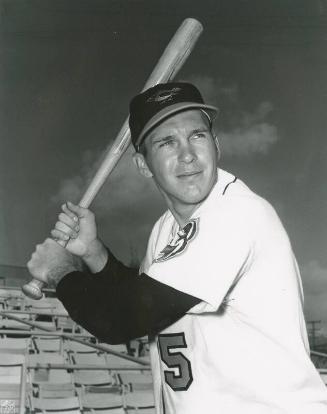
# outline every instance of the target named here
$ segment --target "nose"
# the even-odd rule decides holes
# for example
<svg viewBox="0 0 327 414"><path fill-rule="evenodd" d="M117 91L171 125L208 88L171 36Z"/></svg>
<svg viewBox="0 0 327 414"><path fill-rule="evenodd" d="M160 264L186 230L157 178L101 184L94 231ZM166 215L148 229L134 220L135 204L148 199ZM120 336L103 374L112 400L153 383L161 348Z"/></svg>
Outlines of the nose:
<svg viewBox="0 0 327 414"><path fill-rule="evenodd" d="M187 163L185 164L192 163L196 158L196 154L192 145L188 142L181 144L179 150L179 160L182 162Z"/></svg>

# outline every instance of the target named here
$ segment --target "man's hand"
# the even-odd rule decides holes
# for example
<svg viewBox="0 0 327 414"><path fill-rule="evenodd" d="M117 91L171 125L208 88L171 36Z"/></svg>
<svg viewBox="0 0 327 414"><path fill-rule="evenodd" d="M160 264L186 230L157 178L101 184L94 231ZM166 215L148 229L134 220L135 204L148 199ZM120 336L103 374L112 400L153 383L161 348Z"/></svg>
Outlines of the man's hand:
<svg viewBox="0 0 327 414"><path fill-rule="evenodd" d="M96 273L103 269L108 259L108 254L106 249L102 242L97 237L97 228L94 214L89 210L69 202L62 205L62 212L59 214L57 223L55 224L55 228L51 231L51 235L55 240L68 241L66 248L68 251L77 256L81 257L92 273Z"/></svg>
<svg viewBox="0 0 327 414"><path fill-rule="evenodd" d="M55 227L51 232L52 237L56 240L61 240L68 243L66 249L73 254L82 257L87 256L91 253L93 245L97 239L97 229L94 214L89 210L81 207L70 202L68 202L62 205L62 211L59 215Z"/></svg>
<svg viewBox="0 0 327 414"><path fill-rule="evenodd" d="M52 286L55 287L64 276L72 271L81 270L78 260L68 251L53 240L47 239L41 244L36 246L36 249L32 255L30 260L27 265L29 271L34 278Z"/></svg>

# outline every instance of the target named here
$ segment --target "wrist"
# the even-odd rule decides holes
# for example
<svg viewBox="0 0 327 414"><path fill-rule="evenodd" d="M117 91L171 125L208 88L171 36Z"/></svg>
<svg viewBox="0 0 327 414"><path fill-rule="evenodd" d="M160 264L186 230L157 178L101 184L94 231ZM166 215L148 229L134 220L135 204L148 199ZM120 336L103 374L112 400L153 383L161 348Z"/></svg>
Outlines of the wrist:
<svg viewBox="0 0 327 414"><path fill-rule="evenodd" d="M106 248L102 242L98 239L91 242L88 248L86 253L82 257L83 261L88 267L92 273L96 273L102 270L106 264L108 259L108 253Z"/></svg>
<svg viewBox="0 0 327 414"><path fill-rule="evenodd" d="M101 250L102 246L102 244L98 238L96 238L87 244L85 251L81 256L81 257L83 260L84 261L89 259L97 255L98 255Z"/></svg>
<svg viewBox="0 0 327 414"><path fill-rule="evenodd" d="M64 277L68 274L79 270L77 266L75 266L72 264L66 264L68 265L59 266L55 268L50 270L47 275L48 283L50 287L55 288L63 277Z"/></svg>

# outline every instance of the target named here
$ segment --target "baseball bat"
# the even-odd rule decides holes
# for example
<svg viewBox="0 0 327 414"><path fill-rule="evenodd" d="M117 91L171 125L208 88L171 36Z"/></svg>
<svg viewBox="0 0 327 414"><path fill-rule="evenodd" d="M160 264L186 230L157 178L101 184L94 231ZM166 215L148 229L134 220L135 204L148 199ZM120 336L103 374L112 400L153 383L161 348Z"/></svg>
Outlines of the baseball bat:
<svg viewBox="0 0 327 414"><path fill-rule="evenodd" d="M181 68L193 49L199 37L203 30L201 23L195 19L191 18L187 18L182 23L169 43L163 53L149 77L142 91L143 91L159 83L167 82L173 79L174 77ZM127 117L121 129L113 143L110 147L106 148L103 160L95 175L89 185L79 203L81 207L88 208L123 154L129 146L131 140L129 126ZM22 289L25 295L33 299L41 299L43 295L42 290L44 283L33 278L29 283L22 286ZM67 243L60 243L65 247Z"/></svg>

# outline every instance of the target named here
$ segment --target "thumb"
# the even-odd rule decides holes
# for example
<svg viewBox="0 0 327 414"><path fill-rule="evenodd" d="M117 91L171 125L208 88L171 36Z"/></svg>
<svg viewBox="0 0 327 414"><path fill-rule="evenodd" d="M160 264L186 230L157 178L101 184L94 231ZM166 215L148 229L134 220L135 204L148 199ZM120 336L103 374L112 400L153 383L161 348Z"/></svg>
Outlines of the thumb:
<svg viewBox="0 0 327 414"><path fill-rule="evenodd" d="M79 218L83 218L87 216L90 212L89 210L80 206L74 204L69 201L66 204L70 211L76 214Z"/></svg>

